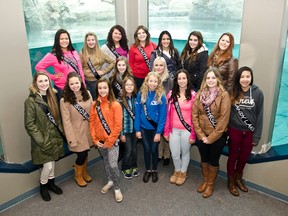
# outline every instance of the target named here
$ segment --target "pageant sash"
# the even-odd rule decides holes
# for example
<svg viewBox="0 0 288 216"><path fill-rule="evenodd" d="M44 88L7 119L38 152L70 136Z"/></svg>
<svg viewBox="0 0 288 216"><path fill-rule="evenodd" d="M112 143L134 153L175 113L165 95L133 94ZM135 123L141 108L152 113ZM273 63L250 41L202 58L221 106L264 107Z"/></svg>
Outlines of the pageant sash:
<svg viewBox="0 0 288 216"><path fill-rule="evenodd" d="M142 55L149 70L150 71L151 71L151 67L150 62L147 55L144 50L143 50L141 46L137 46L138 49Z"/></svg>
<svg viewBox="0 0 288 216"><path fill-rule="evenodd" d="M126 110L132 119L135 120L135 115L133 111L129 105L130 104L126 103L128 105L126 106L123 102L123 105Z"/></svg>
<svg viewBox="0 0 288 216"><path fill-rule="evenodd" d="M216 122L214 117L212 113L211 112L209 107L203 104L204 109L209 120L213 127L215 128L217 124L217 122Z"/></svg>
<svg viewBox="0 0 288 216"><path fill-rule="evenodd" d="M191 127L184 119L182 115L182 114L178 101L175 101L174 104L177 114L181 122L186 129L190 132L191 132Z"/></svg>
<svg viewBox="0 0 288 216"><path fill-rule="evenodd" d="M145 116L149 123L156 129L157 129L158 124L149 117L147 112L147 108L146 104L143 104L143 108Z"/></svg>
<svg viewBox="0 0 288 216"><path fill-rule="evenodd" d="M85 110L82 106L77 103L72 106L86 119L89 123L90 121L90 116Z"/></svg>
<svg viewBox="0 0 288 216"><path fill-rule="evenodd" d="M91 61L89 57L87 63L87 64L90 70L97 80L100 79L100 76L96 70L93 66L93 65Z"/></svg>
<svg viewBox="0 0 288 216"><path fill-rule="evenodd" d="M104 117L100 107L99 105L96 105L96 110L101 123L104 129L109 136L111 132L111 131L109 126Z"/></svg>
<svg viewBox="0 0 288 216"><path fill-rule="evenodd" d="M73 68L75 72L77 72L79 76L81 76L80 73L78 66L72 61L66 57L64 56L62 56L62 60L72 67ZM55 57L56 55L56 54L54 51L50 53L53 54Z"/></svg>
<svg viewBox="0 0 288 216"><path fill-rule="evenodd" d="M251 131L253 132L255 130L255 126L249 121L243 112L238 105L234 104L236 108L236 110L240 118L243 122L246 127Z"/></svg>
<svg viewBox="0 0 288 216"><path fill-rule="evenodd" d="M110 48L107 44L107 46L110 50L116 57L117 58L119 58L121 56L116 50L114 46L113 46Z"/></svg>

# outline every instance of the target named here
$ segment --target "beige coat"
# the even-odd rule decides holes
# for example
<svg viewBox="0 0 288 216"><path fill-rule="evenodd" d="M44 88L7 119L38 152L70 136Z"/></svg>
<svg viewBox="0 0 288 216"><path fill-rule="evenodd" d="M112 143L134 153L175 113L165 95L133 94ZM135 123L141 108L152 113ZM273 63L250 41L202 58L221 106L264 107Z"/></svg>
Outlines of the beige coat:
<svg viewBox="0 0 288 216"><path fill-rule="evenodd" d="M228 124L230 115L231 105L230 97L227 91L220 90L219 94L214 101L210 106L210 110L214 117L217 124L216 128L213 127L207 116L202 104L197 97L200 91L198 91L193 107L192 112L192 119L195 131L197 136L200 141L203 137L207 137L209 143L213 143L218 140L227 129Z"/></svg>
<svg viewBox="0 0 288 216"><path fill-rule="evenodd" d="M64 129L67 140L68 146L70 151L75 152L81 152L90 149L90 146L92 146L92 141L89 128L89 123L71 104L67 102L65 103L63 98L61 98L60 103L60 107ZM77 103L89 114L90 113L90 109L92 102L92 98L90 95L90 99L84 102L80 93L80 92L76 95L77 99Z"/></svg>

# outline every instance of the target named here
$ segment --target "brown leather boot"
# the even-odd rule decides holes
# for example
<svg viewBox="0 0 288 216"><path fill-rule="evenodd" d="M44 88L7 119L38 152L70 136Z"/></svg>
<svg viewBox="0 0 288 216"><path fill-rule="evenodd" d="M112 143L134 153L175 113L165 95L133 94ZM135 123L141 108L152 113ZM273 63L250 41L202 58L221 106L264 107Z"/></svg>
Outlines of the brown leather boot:
<svg viewBox="0 0 288 216"><path fill-rule="evenodd" d="M202 171L203 179L202 183L199 186L197 190L197 192L202 193L204 192L208 184L208 176L209 168L208 170L209 165L210 164L201 162Z"/></svg>
<svg viewBox="0 0 288 216"><path fill-rule="evenodd" d="M228 176L228 182L227 186L230 193L234 196L239 196L239 193L236 187L235 182L235 177L233 176Z"/></svg>
<svg viewBox="0 0 288 216"><path fill-rule="evenodd" d="M248 192L248 189L244 184L242 177L243 175L243 171L241 174L237 172L235 172L235 183L238 188L242 191L244 192Z"/></svg>
<svg viewBox="0 0 288 216"><path fill-rule="evenodd" d="M85 181L89 183L89 182L93 181L92 180L91 176L88 175L87 170L87 159L86 159L83 165L83 171L82 176Z"/></svg>
<svg viewBox="0 0 288 216"><path fill-rule="evenodd" d="M213 192L213 188L217 175L219 168L219 166L216 167L214 166L209 165L208 179L208 183L206 188L204 192L203 193L203 197L206 198L210 197L211 196Z"/></svg>
<svg viewBox="0 0 288 216"><path fill-rule="evenodd" d="M180 171L174 171L173 175L170 177L170 182L171 184L175 184L180 174Z"/></svg>
<svg viewBox="0 0 288 216"><path fill-rule="evenodd" d="M176 185L180 186L184 184L187 178L187 172L182 173L184 172L180 172L180 174L176 181Z"/></svg>
<svg viewBox="0 0 288 216"><path fill-rule="evenodd" d="M81 187L83 187L87 186L87 184L85 180L84 180L82 176L83 176L83 169L84 165L80 166L75 163L74 165L75 173L75 180L77 184Z"/></svg>

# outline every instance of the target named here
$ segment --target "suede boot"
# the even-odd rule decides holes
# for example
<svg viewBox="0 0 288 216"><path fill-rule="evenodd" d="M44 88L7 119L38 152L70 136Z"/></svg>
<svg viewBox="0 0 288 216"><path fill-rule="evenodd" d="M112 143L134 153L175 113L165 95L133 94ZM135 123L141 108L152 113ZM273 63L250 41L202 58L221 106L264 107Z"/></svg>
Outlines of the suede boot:
<svg viewBox="0 0 288 216"><path fill-rule="evenodd" d="M82 176L83 176L83 169L84 165L82 165L80 166L75 163L74 165L75 173L75 180L77 184L81 187L83 187L87 186L87 184L85 180L84 180Z"/></svg>
<svg viewBox="0 0 288 216"><path fill-rule="evenodd" d="M206 188L204 192L203 193L203 197L206 198L210 197L212 195L213 191L214 184L216 179L219 168L219 166L216 167L214 166L209 165L208 179L208 183Z"/></svg>
<svg viewBox="0 0 288 216"><path fill-rule="evenodd" d="M248 192L248 188L245 186L242 178L243 174L243 172L241 173L235 172L235 183L238 188L242 191L244 192Z"/></svg>
<svg viewBox="0 0 288 216"><path fill-rule="evenodd" d="M239 193L236 187L235 182L235 177L233 176L228 176L228 182L227 186L230 193L234 196L239 196Z"/></svg>
<svg viewBox="0 0 288 216"><path fill-rule="evenodd" d="M170 177L170 182L171 184L175 184L177 180L178 176L179 178L180 172L181 171L174 171L173 175Z"/></svg>
<svg viewBox="0 0 288 216"><path fill-rule="evenodd" d="M41 184L40 182L40 192L41 196L44 201L50 201L51 199L51 197L48 190L47 185L48 184Z"/></svg>
<svg viewBox="0 0 288 216"><path fill-rule="evenodd" d="M202 193L204 192L208 184L208 179L209 165L210 164L206 163L201 162L201 166L202 170L203 180L201 184L199 186L197 190L197 192Z"/></svg>
<svg viewBox="0 0 288 216"><path fill-rule="evenodd" d="M89 183L89 182L93 181L92 180L91 176L88 175L87 170L87 159L86 159L83 165L83 171L82 175L84 180Z"/></svg>
<svg viewBox="0 0 288 216"><path fill-rule="evenodd" d="M184 184L187 178L187 172L180 172L180 174L176 181L176 185L180 186Z"/></svg>
<svg viewBox="0 0 288 216"><path fill-rule="evenodd" d="M47 188L56 194L59 195L63 193L62 189L55 185L54 180L55 182L55 178L51 179L48 180Z"/></svg>

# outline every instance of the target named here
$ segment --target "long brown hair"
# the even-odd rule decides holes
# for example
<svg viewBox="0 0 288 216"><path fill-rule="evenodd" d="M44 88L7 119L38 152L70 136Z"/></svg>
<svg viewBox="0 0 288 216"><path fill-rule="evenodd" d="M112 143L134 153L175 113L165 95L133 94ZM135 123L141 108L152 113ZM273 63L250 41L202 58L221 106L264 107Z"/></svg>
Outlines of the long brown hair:
<svg viewBox="0 0 288 216"><path fill-rule="evenodd" d="M96 86L96 96L95 94L96 105L100 105L100 101L98 99L99 95L100 96L98 91L98 87L99 83L103 83L101 82L107 83L108 87L109 90L107 99L110 103L111 106L112 102L116 101L115 95L114 94L110 83L105 77L101 77L98 81L97 79Z"/></svg>
<svg viewBox="0 0 288 216"><path fill-rule="evenodd" d="M144 25L139 25L136 29L134 33L134 39L135 43L134 44L136 47L140 45L140 42L138 38L138 32L140 29L144 30L147 35L145 42L145 48L150 42L150 34L147 27L143 26Z"/></svg>
<svg viewBox="0 0 288 216"><path fill-rule="evenodd" d="M32 87L37 90L37 91L40 95L40 91L37 85L37 78L41 75L43 75L47 77L49 81L49 86L47 90L46 91L47 98L47 102L49 109L51 112L51 113L57 122L59 119L59 112L58 103L56 97L55 92L52 87L51 81L48 75L44 72L38 71L40 72L36 72L34 75L32 83Z"/></svg>
<svg viewBox="0 0 288 216"><path fill-rule="evenodd" d="M81 77L79 76L77 72L70 72L67 77L67 78L64 89L62 96L64 98L64 102L67 102L73 105L77 103L76 97L74 92L70 89L69 82L70 79L74 77L77 77L79 80L81 84L81 85L80 89L83 100L84 101L85 101L89 100L90 96L83 82Z"/></svg>
<svg viewBox="0 0 288 216"><path fill-rule="evenodd" d="M232 51L234 47L234 38L232 34L228 32L222 34L214 48L211 53L208 59L208 64L207 62L208 67L212 66L214 67L218 67L222 65L222 64L233 56L233 52ZM230 43L228 49L223 52L220 52L220 49L219 44L223 36L225 36L225 35L229 37ZM218 56L217 58L215 57Z"/></svg>
<svg viewBox="0 0 288 216"><path fill-rule="evenodd" d="M133 83L134 87L134 90L132 92L132 97L136 98L137 94L137 87L135 81L132 76L128 76L123 80L122 89L122 97L121 95L122 102L126 107L128 106L127 103L126 99L127 95L127 93L125 89L125 86L128 80L129 80Z"/></svg>
<svg viewBox="0 0 288 216"><path fill-rule="evenodd" d="M113 74L112 75L109 79L109 80L111 83L116 79L117 73L119 73L117 66L118 62L121 61L125 62L126 66L126 69L123 75L123 79L128 76L132 76L132 72L128 62L127 58L123 56L120 56L116 61Z"/></svg>
<svg viewBox="0 0 288 216"><path fill-rule="evenodd" d="M92 55L96 56L101 56L101 55L103 52L100 48L97 36L96 35L94 32L87 32L84 38L84 45L82 49L82 52L83 58L86 64L88 62L88 58ZM87 40L88 36L93 36L95 39L95 45L93 49L89 48L87 44ZM96 62L96 64L99 64L99 58L95 58Z"/></svg>

